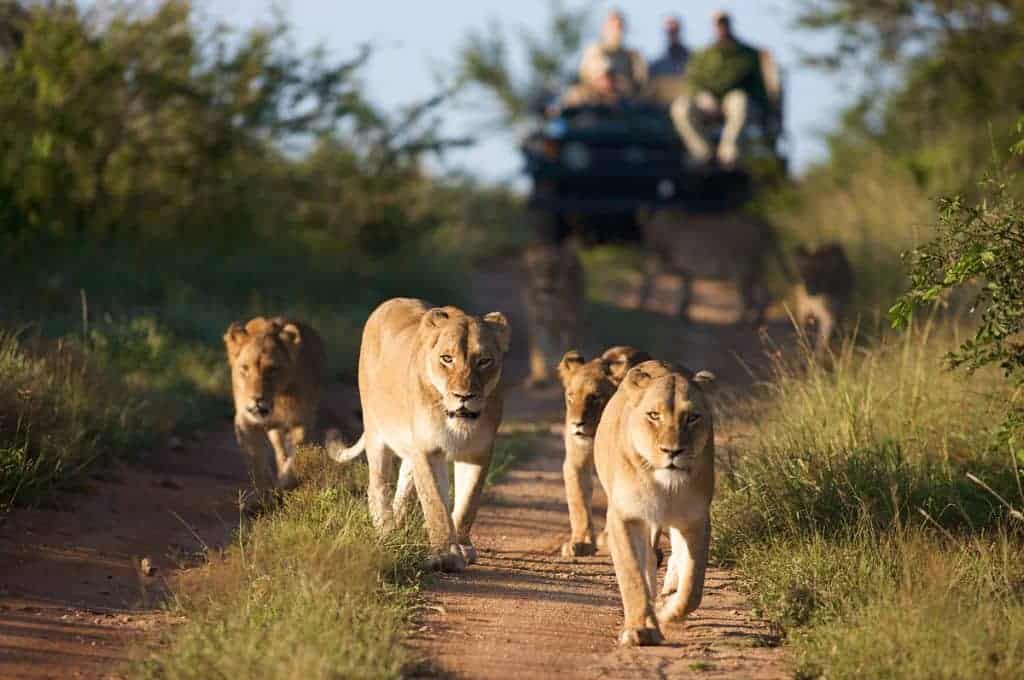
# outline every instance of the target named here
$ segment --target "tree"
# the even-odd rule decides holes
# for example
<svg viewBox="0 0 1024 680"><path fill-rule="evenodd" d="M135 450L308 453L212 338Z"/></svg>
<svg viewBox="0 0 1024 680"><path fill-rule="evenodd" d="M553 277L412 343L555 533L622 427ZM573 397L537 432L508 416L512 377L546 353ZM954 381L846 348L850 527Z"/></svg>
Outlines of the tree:
<svg viewBox="0 0 1024 680"><path fill-rule="evenodd" d="M465 38L458 52L457 60L461 83L478 88L491 96L500 107L499 123L504 126L519 123L530 115L538 100L558 91L568 70L582 48L583 40L593 14L593 4L589 2L577 7L570 7L560 0L550 0L548 24L543 31L535 32L522 27L517 30L519 42L527 67L526 74L517 74L511 62L512 45L504 29L496 20L485 28L471 31Z"/></svg>

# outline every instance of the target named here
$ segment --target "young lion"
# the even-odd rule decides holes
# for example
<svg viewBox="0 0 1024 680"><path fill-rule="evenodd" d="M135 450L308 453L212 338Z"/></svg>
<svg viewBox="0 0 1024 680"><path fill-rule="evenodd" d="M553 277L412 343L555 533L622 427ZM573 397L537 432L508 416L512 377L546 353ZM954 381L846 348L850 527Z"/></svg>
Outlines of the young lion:
<svg viewBox="0 0 1024 680"><path fill-rule="evenodd" d="M838 327L854 290L854 277L853 270L842 246L837 243L827 243L816 248L798 247L794 254L800 279L796 292L796 308L797 322L803 331L815 330L814 335L811 339L812 349L819 356L826 352Z"/></svg>
<svg viewBox="0 0 1024 680"><path fill-rule="evenodd" d="M230 325L224 336L231 371L235 409L235 430L238 443L247 456L256 491L263 495L274 489L286 489L295 485L291 469L295 447L313 437L317 412L326 380L327 359L322 339L314 329L302 323L278 317L274 318L255 317L244 324L237 322Z"/></svg>
<svg viewBox="0 0 1024 680"><path fill-rule="evenodd" d="M710 535L710 505L714 489L714 443L712 410L702 386L715 378L705 370L695 374L664 362L649 361L630 369L604 411L595 438L595 460L599 478L608 498L607 531L613 562L624 608L624 626L618 642L625 646L658 644L664 639L659 625L681 618L700 606ZM654 608L656 561L651 539L658 529L670 530L672 553L665 591L674 593L655 614Z"/></svg>
<svg viewBox="0 0 1024 680"><path fill-rule="evenodd" d="M431 547L427 568L458 572L477 559L469 534L481 499L496 432L502 417L503 399L499 388L504 354L509 350L510 328L504 315L494 312L477 319L454 307L433 308L422 300L396 298L383 303L370 315L363 332L359 363L359 385L365 432L355 445L346 449L332 448L329 455L338 462L350 461L365 450L370 469L368 491L369 508L376 526L383 532L391 528L402 513L414 483L426 521ZM448 514L448 460L455 462L455 510ZM392 480L395 455L402 459L397 498Z"/></svg>
<svg viewBox="0 0 1024 680"><path fill-rule="evenodd" d="M524 253L526 284L523 291L523 300L527 313L529 340L529 359L530 373L527 379L527 387L542 387L550 382L552 369L559 353L578 345L582 336L584 293L584 273L575 244L568 242L560 245L546 244L529 246Z"/></svg>
<svg viewBox="0 0 1024 680"><path fill-rule="evenodd" d="M594 555L597 548L592 513L593 471L593 452L594 438L602 412L624 376L631 367L651 358L648 354L627 346L618 346L610 349L600 356L587 363L579 352L572 350L566 353L559 364L558 370L565 393L566 412L564 433L565 457L563 472L572 536L560 549L563 557Z"/></svg>

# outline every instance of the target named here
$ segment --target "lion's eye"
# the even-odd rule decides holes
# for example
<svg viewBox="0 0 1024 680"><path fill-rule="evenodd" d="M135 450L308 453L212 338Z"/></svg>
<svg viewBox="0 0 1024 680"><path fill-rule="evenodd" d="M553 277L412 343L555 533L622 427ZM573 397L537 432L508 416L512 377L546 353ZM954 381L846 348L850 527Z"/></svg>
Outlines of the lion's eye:
<svg viewBox="0 0 1024 680"><path fill-rule="evenodd" d="M249 370L249 365L247 364L242 364L240 367L241 372L244 374L248 374Z"/></svg>
<svg viewBox="0 0 1024 680"><path fill-rule="evenodd" d="M441 362L446 365L451 365L454 361L453 356L446 354L440 356Z"/></svg>
<svg viewBox="0 0 1024 680"><path fill-rule="evenodd" d="M660 414L656 412L653 411L646 414L649 419L653 421L657 421L660 420Z"/></svg>
<svg viewBox="0 0 1024 680"><path fill-rule="evenodd" d="M478 367L485 368L489 366L493 363L493 358L485 357L478 360Z"/></svg>
<svg viewBox="0 0 1024 680"><path fill-rule="evenodd" d="M692 413L687 416L686 421L686 426L691 426L695 424L701 420L701 414Z"/></svg>

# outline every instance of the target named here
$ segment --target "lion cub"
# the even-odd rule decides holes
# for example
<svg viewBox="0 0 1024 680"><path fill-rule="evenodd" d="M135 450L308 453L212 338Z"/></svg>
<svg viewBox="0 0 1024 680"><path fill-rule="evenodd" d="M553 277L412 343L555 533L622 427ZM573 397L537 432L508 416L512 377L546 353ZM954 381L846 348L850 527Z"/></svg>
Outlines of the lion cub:
<svg viewBox="0 0 1024 680"><path fill-rule="evenodd" d="M605 409L595 438L595 460L598 476L608 498L607 530L608 541L624 607L624 626L618 641L623 646L659 644L663 639L660 624L680 619L697 608L701 600L710 534L710 505L714 489L714 444L712 408L702 386L714 380L714 375L704 371L696 373L659 361L648 361L630 369ZM656 559L651 538L660 529L670 531L672 554L664 591L675 593L654 613Z"/></svg>
<svg viewBox="0 0 1024 680"><path fill-rule="evenodd" d="M563 471L571 528L571 539L561 547L561 554L565 557L594 555L597 548L592 512L594 437L604 408L628 370L636 364L651 359L646 353L627 346L617 346L608 350L599 357L587 362L579 352L572 350L566 353L559 364L558 371L565 393L566 410L564 436L565 452Z"/></svg>
<svg viewBox="0 0 1024 680"><path fill-rule="evenodd" d="M812 248L800 245L794 253L800 280L796 292L796 316L800 329L806 332L811 328L814 332L813 338L809 335L812 348L817 355L822 355L829 347L833 335L841 324L845 310L854 292L854 277L853 270L842 246L836 242Z"/></svg>
<svg viewBox="0 0 1024 680"><path fill-rule="evenodd" d="M313 437L318 408L325 385L327 360L323 342L318 333L306 324L278 317L273 318L255 317L244 324L237 322L230 325L224 336L232 377L233 394L236 411L234 422L237 441L247 456L254 485L261 496L274 489L288 489L295 484L291 469L295 447Z"/></svg>
<svg viewBox="0 0 1024 680"><path fill-rule="evenodd" d="M526 383L527 388L542 387L550 383L552 369L559 352L578 345L582 336L584 295L584 272L575 244L565 243L561 245L546 244L529 246L524 253L526 284L523 291L523 301L527 311L530 373Z"/></svg>

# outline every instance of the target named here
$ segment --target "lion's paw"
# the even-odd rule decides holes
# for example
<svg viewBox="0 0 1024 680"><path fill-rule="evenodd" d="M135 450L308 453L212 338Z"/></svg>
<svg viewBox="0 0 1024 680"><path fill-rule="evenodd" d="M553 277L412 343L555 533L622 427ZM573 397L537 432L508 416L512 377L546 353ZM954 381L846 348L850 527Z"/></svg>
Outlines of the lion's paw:
<svg viewBox="0 0 1024 680"><path fill-rule="evenodd" d="M453 573L462 571L468 566L466 560L459 551L449 550L444 552L431 555L427 558L424 564L425 571L440 571L448 573Z"/></svg>
<svg viewBox="0 0 1024 680"><path fill-rule="evenodd" d="M658 645L665 640L660 632L657 628L651 628L635 629L625 628L620 634L618 640L620 646L628 647L639 646L651 646Z"/></svg>
<svg viewBox="0 0 1024 680"><path fill-rule="evenodd" d="M565 558L591 556L596 554L597 550L596 546L592 543L588 542L574 542L570 541L565 543L561 546L561 555Z"/></svg>
<svg viewBox="0 0 1024 680"><path fill-rule="evenodd" d="M478 560L478 554L476 548L470 543L460 543L455 546L455 548L465 561L467 565L475 564Z"/></svg>

